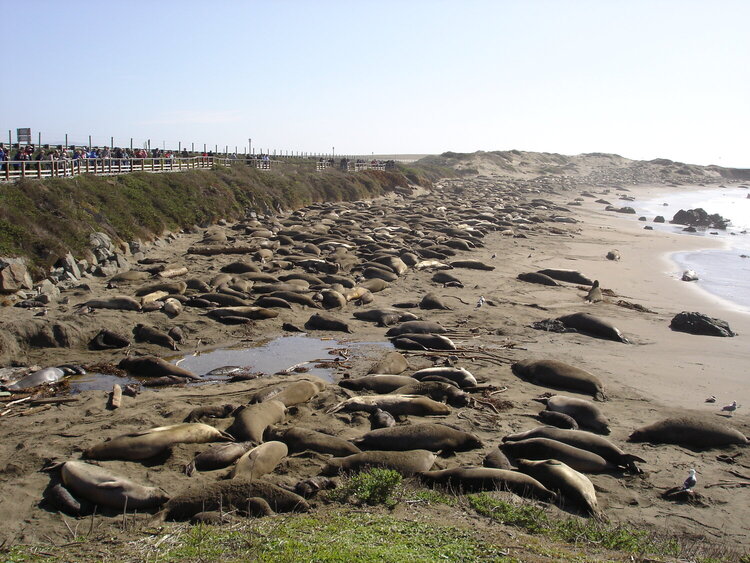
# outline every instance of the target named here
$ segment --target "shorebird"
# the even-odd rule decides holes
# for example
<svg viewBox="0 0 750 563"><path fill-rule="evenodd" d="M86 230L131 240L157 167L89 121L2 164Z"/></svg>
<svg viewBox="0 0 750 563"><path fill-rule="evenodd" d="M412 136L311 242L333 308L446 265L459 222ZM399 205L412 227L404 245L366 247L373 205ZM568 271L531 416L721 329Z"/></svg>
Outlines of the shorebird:
<svg viewBox="0 0 750 563"><path fill-rule="evenodd" d="M715 403L717 399L715 395L713 395L704 400L707 403Z"/></svg>
<svg viewBox="0 0 750 563"><path fill-rule="evenodd" d="M486 301L487 300L483 297L485 296L480 296L480 297L477 303L476 308L480 308Z"/></svg>
<svg viewBox="0 0 750 563"><path fill-rule="evenodd" d="M721 411L724 412L729 412L730 414L734 412L738 407L737 403L738 402L734 401L732 403L723 407L722 407Z"/></svg>
<svg viewBox="0 0 750 563"><path fill-rule="evenodd" d="M686 479L683 484L682 491L689 491L693 489L697 484L696 473L696 469L689 469L689 475Z"/></svg>

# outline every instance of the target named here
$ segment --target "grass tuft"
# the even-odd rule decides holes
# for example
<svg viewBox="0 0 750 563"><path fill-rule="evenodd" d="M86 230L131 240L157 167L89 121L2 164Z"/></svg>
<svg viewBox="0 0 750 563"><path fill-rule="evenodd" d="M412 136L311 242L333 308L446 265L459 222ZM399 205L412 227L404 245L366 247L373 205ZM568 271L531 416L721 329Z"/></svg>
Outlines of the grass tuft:
<svg viewBox="0 0 750 563"><path fill-rule="evenodd" d="M397 471L379 468L373 468L348 477L342 485L328 494L328 499L340 502L348 502L352 501L357 504L377 505L382 504L388 507L394 507L398 502L395 496L401 487L402 477Z"/></svg>

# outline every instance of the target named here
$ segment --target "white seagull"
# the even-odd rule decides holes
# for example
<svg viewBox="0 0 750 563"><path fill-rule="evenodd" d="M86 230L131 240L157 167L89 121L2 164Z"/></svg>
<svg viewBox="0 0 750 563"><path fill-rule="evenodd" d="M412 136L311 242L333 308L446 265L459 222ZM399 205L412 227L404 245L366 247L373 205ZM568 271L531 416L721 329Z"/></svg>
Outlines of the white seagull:
<svg viewBox="0 0 750 563"><path fill-rule="evenodd" d="M732 403L723 407L722 407L721 411L724 412L729 412L730 414L734 412L738 407L737 403L738 402L734 401Z"/></svg>
<svg viewBox="0 0 750 563"><path fill-rule="evenodd" d="M689 475L686 479L683 484L682 491L689 491L693 489L697 484L696 473L696 469L689 469Z"/></svg>
<svg viewBox="0 0 750 563"><path fill-rule="evenodd" d="M477 303L476 308L480 308L486 301L487 300L483 297L485 296L480 296L480 297Z"/></svg>

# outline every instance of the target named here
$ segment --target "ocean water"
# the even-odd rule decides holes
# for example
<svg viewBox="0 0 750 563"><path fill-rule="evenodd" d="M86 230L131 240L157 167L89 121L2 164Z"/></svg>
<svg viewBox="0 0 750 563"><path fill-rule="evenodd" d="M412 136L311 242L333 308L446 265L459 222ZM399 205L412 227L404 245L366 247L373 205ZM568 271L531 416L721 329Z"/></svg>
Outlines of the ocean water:
<svg viewBox="0 0 750 563"><path fill-rule="evenodd" d="M629 203L637 212L636 217L645 216L654 229L679 233L684 236L705 237L722 240L724 248L673 253L670 257L675 264L675 273L690 269L695 271L700 279L694 283L702 289L719 298L738 311L750 312L750 197L750 189L735 187L716 187L693 191L678 192L651 199L639 200ZM717 213L732 221L726 230L711 229L699 230L695 233L682 233L684 226L668 224L669 220L681 209L693 209L699 207L711 214ZM664 216L667 222L663 224L653 223L653 218L658 215Z"/></svg>

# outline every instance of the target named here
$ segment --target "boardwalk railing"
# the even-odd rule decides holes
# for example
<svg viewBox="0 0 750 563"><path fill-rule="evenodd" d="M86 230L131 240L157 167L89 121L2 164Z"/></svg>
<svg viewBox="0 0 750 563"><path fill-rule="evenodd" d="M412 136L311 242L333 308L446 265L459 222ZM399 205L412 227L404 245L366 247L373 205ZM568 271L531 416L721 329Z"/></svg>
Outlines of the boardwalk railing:
<svg viewBox="0 0 750 563"><path fill-rule="evenodd" d="M229 159L214 157L198 157L150 158L126 158L118 159L114 158L92 159L88 158L71 160L67 159L54 160L22 161L0 161L0 181L12 181L22 178L30 178L71 177L83 174L106 175L115 175L133 172L150 172L154 173L169 172L175 172L193 169L211 169L215 164L227 166L239 164L244 164L263 170L269 170L271 166L271 160L255 159Z"/></svg>

